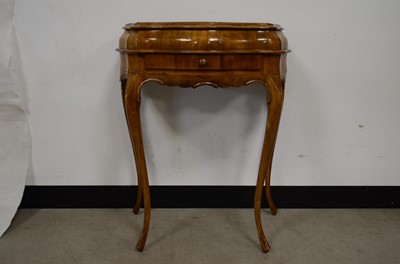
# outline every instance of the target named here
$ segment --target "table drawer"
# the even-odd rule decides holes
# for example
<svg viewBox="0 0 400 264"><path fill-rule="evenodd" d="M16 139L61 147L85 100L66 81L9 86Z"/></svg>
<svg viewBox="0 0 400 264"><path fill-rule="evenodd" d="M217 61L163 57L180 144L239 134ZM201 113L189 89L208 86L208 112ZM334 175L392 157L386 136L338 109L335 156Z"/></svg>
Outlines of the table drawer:
<svg viewBox="0 0 400 264"><path fill-rule="evenodd" d="M170 54L147 54L143 56L146 69L161 70L233 70L258 70L262 68L263 56L261 55L221 55L206 55L198 54L194 55Z"/></svg>

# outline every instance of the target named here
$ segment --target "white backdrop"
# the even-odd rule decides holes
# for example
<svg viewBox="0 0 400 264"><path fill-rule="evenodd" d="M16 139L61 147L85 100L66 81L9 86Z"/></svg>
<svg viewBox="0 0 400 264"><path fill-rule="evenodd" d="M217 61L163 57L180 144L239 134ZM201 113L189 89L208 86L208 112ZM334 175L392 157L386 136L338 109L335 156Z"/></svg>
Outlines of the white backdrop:
<svg viewBox="0 0 400 264"><path fill-rule="evenodd" d="M28 163L30 159L30 142L29 129L27 121L27 117L24 111L20 93L23 82L21 76L20 65L13 18L14 0L0 0L0 238L8 227L21 201L26 181Z"/></svg>
<svg viewBox="0 0 400 264"><path fill-rule="evenodd" d="M127 185L136 183L136 176L130 144L121 103L118 78L119 58L115 50L124 23L140 21L231 21L279 23L283 26L293 52L288 55L288 71L285 102L273 169L272 185L400 185L400 103L400 31L399 0L370 1L362 0L331 1L309 0L268 0L245 1L239 0L203 1L171 0L167 1L99 0L41 1L18 0L15 6L15 23L25 85L24 96L32 137L32 164L28 177L28 185ZM241 89L217 89L202 87L195 90L149 84L145 86L142 107L150 183L157 185L251 185L255 183L265 119L265 92L262 87L256 85Z"/></svg>

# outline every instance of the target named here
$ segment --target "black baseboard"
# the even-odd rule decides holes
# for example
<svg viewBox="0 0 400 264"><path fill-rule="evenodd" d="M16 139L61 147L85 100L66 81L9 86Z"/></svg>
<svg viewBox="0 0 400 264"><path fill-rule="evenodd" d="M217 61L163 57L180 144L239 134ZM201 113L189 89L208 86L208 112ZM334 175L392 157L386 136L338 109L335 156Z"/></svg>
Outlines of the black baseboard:
<svg viewBox="0 0 400 264"><path fill-rule="evenodd" d="M400 208L400 186L279 186L272 186L272 192L273 198L278 208ZM137 187L133 186L26 186L20 208L131 208L136 198ZM151 186L151 203L153 208L249 208L253 207L255 187L249 186ZM265 196L262 207L267 207Z"/></svg>

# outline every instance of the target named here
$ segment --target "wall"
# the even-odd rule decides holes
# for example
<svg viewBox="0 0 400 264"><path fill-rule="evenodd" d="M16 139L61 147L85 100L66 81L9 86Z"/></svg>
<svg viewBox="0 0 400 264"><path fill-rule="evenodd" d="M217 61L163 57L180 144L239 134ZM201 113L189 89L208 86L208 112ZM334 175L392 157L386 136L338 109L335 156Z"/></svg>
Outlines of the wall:
<svg viewBox="0 0 400 264"><path fill-rule="evenodd" d="M273 169L272 185L400 185L400 108L399 100L400 66L399 1L370 1L354 0L342 1L292 0L250 1L228 0L208 2L175 0L165 1L118 1L92 0L55 1L45 0L37 1L19 0L15 6L15 25L21 60L24 83L23 91L32 135L32 163L28 178L28 185L128 185L136 183L132 154L121 102L118 79L119 57L115 51L124 23L139 21L238 21L280 23L284 28L292 53L288 55L288 73L285 102ZM204 87L195 90L149 84L144 88L142 109L149 171L151 185L251 185L255 183L266 115L265 92L261 86L253 85L245 89L216 89Z"/></svg>

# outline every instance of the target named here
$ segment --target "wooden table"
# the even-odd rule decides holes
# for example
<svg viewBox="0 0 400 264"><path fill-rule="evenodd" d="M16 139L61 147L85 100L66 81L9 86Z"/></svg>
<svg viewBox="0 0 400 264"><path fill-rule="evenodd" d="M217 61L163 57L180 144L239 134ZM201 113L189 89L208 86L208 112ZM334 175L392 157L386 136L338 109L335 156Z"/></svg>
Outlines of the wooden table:
<svg viewBox="0 0 400 264"><path fill-rule="evenodd" d="M191 87L195 88L204 85L222 88L246 86L252 83L260 83L264 85L267 91L268 114L254 200L254 209L256 226L262 251L268 252L270 247L264 234L261 222L260 211L263 188L265 182L267 200L273 216L277 211L271 196L270 187L271 166L283 102L286 70L286 55L289 51L287 41L279 25L267 23L210 23L206 22L194 23L171 22L173 23L143 23L127 24L119 42L119 50L121 57L121 88L124 107L135 158L138 180L138 191L136 203L134 207L134 214L138 213L144 200L144 222L141 234L136 246L139 251L144 250L149 228L151 207L149 186L140 120L141 89L144 84L151 81L168 86Z"/></svg>

